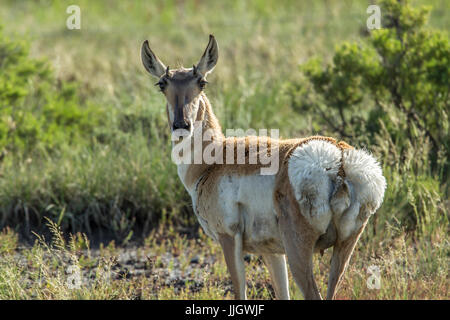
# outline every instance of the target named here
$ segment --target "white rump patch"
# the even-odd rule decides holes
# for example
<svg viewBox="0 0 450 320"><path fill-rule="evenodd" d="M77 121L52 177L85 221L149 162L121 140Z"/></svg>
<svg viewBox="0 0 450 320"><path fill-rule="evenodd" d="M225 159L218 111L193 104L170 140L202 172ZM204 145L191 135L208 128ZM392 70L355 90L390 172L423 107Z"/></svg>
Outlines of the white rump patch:
<svg viewBox="0 0 450 320"><path fill-rule="evenodd" d="M340 238L345 239L362 226L367 220L370 215L375 213L382 203L386 186L386 181L382 173L381 167L374 157L364 150L348 149L344 151L344 170L346 175L346 179L351 191L351 206L339 217L335 217L335 220Z"/></svg>
<svg viewBox="0 0 450 320"><path fill-rule="evenodd" d="M332 181L336 176L340 166L341 152L337 147L329 142L320 140L312 140L296 148L292 154L288 163L288 176L296 198L299 203L301 213L306 217L313 227L315 227L321 234L325 233L331 219L332 213L330 206L330 197L333 186Z"/></svg>
<svg viewBox="0 0 450 320"><path fill-rule="evenodd" d="M334 145L329 142L321 140L312 140L305 143L295 149L290 158L289 163L289 175L291 178L291 169L293 174L295 169L296 172L302 171L309 166L316 166L323 169L327 175L334 178L337 174L339 169L341 156L341 151Z"/></svg>
<svg viewBox="0 0 450 320"><path fill-rule="evenodd" d="M383 200L384 194L386 187L386 182L385 178L382 174L382 170L380 165L374 157L364 150L349 149L344 151L344 170L347 178L351 183L355 192L356 201L357 201L362 205L368 205L373 209L372 213L374 213L380 206Z"/></svg>
<svg viewBox="0 0 450 320"><path fill-rule="evenodd" d="M343 182L337 175L340 167L342 154L340 149L330 142L318 140L312 140L295 149L288 162L288 176L294 191L295 197L299 204L301 213L319 232L324 233L332 216L337 224L339 234L343 240L365 223L367 217L378 209L382 203L386 186L386 181L382 173L381 167L374 157L364 150L344 149L344 167L345 177ZM344 184L344 189L333 190L337 185ZM338 192L343 194L336 194L332 192Z"/></svg>

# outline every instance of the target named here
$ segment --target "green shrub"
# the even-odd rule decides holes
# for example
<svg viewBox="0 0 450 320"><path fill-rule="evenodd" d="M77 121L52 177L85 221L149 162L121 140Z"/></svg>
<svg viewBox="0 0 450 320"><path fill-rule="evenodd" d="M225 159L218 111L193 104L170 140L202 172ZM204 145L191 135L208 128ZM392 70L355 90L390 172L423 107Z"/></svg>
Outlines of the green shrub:
<svg viewBox="0 0 450 320"><path fill-rule="evenodd" d="M73 142L77 138L90 136L98 123L100 111L94 106L82 104L76 92L76 84L59 81L55 78L49 65L45 60L38 60L29 58L29 45L24 41L11 40L4 36L0 27L0 151L4 154L8 152L27 154L38 146L50 151L59 145Z"/></svg>
<svg viewBox="0 0 450 320"><path fill-rule="evenodd" d="M429 8L412 9L406 1L387 0L381 2L382 21L384 25L380 30L372 30L367 41L359 43L345 43L337 47L332 63L322 67L321 59L312 59L301 67L313 90L312 94L303 83L292 86L291 91L295 108L300 112L312 113L316 115L320 125L344 137L369 135L364 142L374 142L374 137L380 130L380 121L384 122L395 142L404 145L402 141L408 140L417 141L421 130L432 145L430 152L432 163L435 169L439 152L444 152L448 158L449 143L448 118L450 103L450 43L447 35L440 31L425 29ZM445 170L448 175L448 161ZM329 108L325 113L325 106Z"/></svg>
<svg viewBox="0 0 450 320"><path fill-rule="evenodd" d="M383 27L379 30L372 30L366 41L355 43L347 42L337 47L331 62L324 65L321 59L315 57L300 67L305 78L301 81L287 85L293 107L296 111L312 115L315 127L330 134L339 136L361 146L369 145L383 161L384 168L395 187L388 189L387 201L393 209L403 207L401 223L414 229L419 220L431 214L439 221L443 215L443 201L448 185L450 140L448 118L450 103L450 43L447 35L442 32L425 28L429 8L414 9L406 1L387 0L380 2ZM395 179L400 179L405 183L396 183Z"/></svg>

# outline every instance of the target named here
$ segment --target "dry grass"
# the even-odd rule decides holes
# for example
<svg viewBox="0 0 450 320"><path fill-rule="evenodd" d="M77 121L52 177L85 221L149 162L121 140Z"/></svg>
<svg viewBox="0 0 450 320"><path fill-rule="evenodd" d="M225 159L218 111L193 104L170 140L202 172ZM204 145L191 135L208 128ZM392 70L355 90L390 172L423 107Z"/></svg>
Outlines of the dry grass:
<svg viewBox="0 0 450 320"><path fill-rule="evenodd" d="M7 228L0 235L0 299L233 299L232 288L220 247L200 231L198 237L189 239L167 224L153 230L140 246L117 247L113 241L107 245L92 249L86 236L81 234L71 235L66 241L56 224L48 222L53 237L49 244L40 235L33 247L20 247L16 233ZM358 245L336 299L448 299L448 241L431 245L424 243L415 244L403 234L393 242L373 247L364 241ZM274 293L267 270L258 256L250 255L246 257L246 274L249 299L274 299ZM331 253L329 249L322 258L319 254L315 258L315 277L321 291L325 295ZM378 266L381 271L381 289L371 289L366 285L369 277L368 268L372 265ZM291 297L295 299L302 299L301 294L289 273ZM78 283L76 277L74 266L81 271ZM79 287L70 287L71 278L74 285L79 283Z"/></svg>

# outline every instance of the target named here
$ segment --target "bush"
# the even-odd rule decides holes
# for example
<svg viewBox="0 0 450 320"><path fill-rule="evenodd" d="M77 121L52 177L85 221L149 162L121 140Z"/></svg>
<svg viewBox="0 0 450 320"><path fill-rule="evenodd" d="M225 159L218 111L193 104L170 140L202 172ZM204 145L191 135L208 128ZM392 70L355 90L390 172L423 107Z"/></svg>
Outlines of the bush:
<svg viewBox="0 0 450 320"><path fill-rule="evenodd" d="M448 187L450 135L448 130L450 66L450 45L447 35L442 32L425 28L429 8L413 9L406 1L386 0L381 2L383 28L379 30L373 30L365 41L357 43L345 43L337 47L331 63L323 65L322 60L316 57L300 67L305 77L302 81L288 85L288 90L294 110L312 115L316 127L334 135L338 135L360 145L369 145L383 161L385 172L395 188L388 190L387 203L391 200L393 208L403 207L401 223L414 229L419 220L432 211L434 217L442 217L443 206L442 201ZM406 185L393 183L398 180L407 181ZM401 199L407 199L407 203L400 203ZM399 199L390 199L393 194Z"/></svg>
<svg viewBox="0 0 450 320"><path fill-rule="evenodd" d="M429 152L435 169L439 153L448 158L449 143L448 118L450 103L449 97L450 63L450 45L447 35L439 31L424 29L429 8L412 9L406 1L386 0L381 2L383 29L372 31L367 41L360 43L345 43L338 47L334 55L332 63L322 67L321 59L312 59L301 68L313 89L313 94L302 83L292 87L293 103L297 111L312 113L316 115L320 125L344 137L356 137L370 134L364 142L374 142L374 137L381 129L379 122L383 122L395 142L402 145L405 140L417 141L421 131L433 146ZM448 174L448 161L444 170ZM325 106L330 108L325 113Z"/></svg>
<svg viewBox="0 0 450 320"><path fill-rule="evenodd" d="M70 143L81 137L88 137L98 124L100 117L100 112L95 106L87 105L82 105L76 91L76 84L59 81L55 78L50 67L46 61L29 58L29 45L24 41L13 41L5 37L0 27L0 150L3 155L9 152L16 154L26 154L32 151L38 146L48 151L52 150L62 144Z"/></svg>

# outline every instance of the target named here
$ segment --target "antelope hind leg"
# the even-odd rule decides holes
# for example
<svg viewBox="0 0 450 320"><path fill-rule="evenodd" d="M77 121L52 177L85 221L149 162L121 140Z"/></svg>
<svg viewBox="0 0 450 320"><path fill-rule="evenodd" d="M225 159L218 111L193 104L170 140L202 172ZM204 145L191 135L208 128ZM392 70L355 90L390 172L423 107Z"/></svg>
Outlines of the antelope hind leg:
<svg viewBox="0 0 450 320"><path fill-rule="evenodd" d="M335 245L333 249L333 253L331 261L330 271L329 276L327 294L327 300L331 300L335 298L335 294L338 289L342 279L342 277L348 264L354 249L361 234L363 230L365 225L359 230L359 231L351 235L346 239L342 241L338 240Z"/></svg>
<svg viewBox="0 0 450 320"><path fill-rule="evenodd" d="M305 218L295 211L296 217L293 222L292 216L285 211L282 211L279 220L281 233L283 242L287 255L289 265L294 278L297 284L301 290L305 299L310 300L321 300L322 298L316 284L313 273L313 263L312 261L315 244L319 236L313 229L309 227Z"/></svg>

